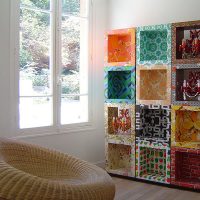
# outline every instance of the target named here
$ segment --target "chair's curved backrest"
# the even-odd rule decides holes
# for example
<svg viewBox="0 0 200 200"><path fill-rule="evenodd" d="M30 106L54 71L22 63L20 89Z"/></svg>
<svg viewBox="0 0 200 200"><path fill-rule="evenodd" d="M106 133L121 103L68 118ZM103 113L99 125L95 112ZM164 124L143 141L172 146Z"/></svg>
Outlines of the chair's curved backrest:
<svg viewBox="0 0 200 200"><path fill-rule="evenodd" d="M101 200L113 200L115 193L115 187L110 176L103 170L98 167L76 158L72 156L55 151L44 148L34 145L7 139L0 138L0 198L10 200L47 200Z"/></svg>

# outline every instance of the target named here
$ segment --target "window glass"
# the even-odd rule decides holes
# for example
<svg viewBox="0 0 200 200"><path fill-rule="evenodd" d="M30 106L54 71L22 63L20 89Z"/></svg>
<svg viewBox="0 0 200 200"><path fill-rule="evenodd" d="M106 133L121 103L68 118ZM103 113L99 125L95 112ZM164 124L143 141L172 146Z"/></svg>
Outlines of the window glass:
<svg viewBox="0 0 200 200"><path fill-rule="evenodd" d="M21 7L24 6L24 7L28 7L32 9L37 9L50 10L50 0L21 0Z"/></svg>
<svg viewBox="0 0 200 200"><path fill-rule="evenodd" d="M87 14L88 10L88 0L58 0L58 4L53 0L20 0L20 9L19 56L19 108L20 128L31 128L58 125L72 124L77 123L88 122L88 18ZM58 6L61 4L61 8ZM60 52L59 56L57 52Z"/></svg>
<svg viewBox="0 0 200 200"><path fill-rule="evenodd" d="M61 104L61 124L71 124L76 123L87 122L88 120L88 96L70 96L68 97L62 97Z"/></svg>
<svg viewBox="0 0 200 200"><path fill-rule="evenodd" d="M52 97L31 97L25 98L21 97L20 100L20 107L19 105L20 113L20 128L32 128L37 127L48 126L52 125L52 121L53 115L52 117L52 112L48 112L52 110Z"/></svg>

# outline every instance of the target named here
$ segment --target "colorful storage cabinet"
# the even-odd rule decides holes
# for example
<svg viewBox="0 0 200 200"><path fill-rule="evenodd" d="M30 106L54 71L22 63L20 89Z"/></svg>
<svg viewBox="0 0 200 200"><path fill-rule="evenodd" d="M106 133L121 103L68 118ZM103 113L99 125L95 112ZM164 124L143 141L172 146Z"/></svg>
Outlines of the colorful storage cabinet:
<svg viewBox="0 0 200 200"><path fill-rule="evenodd" d="M200 21L194 21L190 22L184 22L151 26L138 27L135 29L126 29L110 31L106 36L106 40L105 75L104 79L105 89L105 115L106 161L106 168L109 173L131 177L138 179L188 188L196 190L200 190Z"/></svg>

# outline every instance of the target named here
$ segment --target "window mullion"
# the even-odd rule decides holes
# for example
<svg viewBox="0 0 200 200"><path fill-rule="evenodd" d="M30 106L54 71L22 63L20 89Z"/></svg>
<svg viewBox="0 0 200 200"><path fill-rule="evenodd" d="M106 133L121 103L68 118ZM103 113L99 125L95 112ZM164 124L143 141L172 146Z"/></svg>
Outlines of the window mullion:
<svg viewBox="0 0 200 200"><path fill-rule="evenodd" d="M56 115L55 117L56 109L56 105L57 101L56 96L56 87L55 85L56 81L55 77L56 69L55 70L56 63L56 59L55 55L56 49L56 44L55 40L56 36L55 30L56 24L56 17L55 13L56 7L56 1L52 0L51 1L50 7L51 6L50 10L52 11L51 14L51 26L50 24L51 30L51 51L50 55L51 69L51 74L52 83L51 81L53 100L53 126L56 127Z"/></svg>
<svg viewBox="0 0 200 200"><path fill-rule="evenodd" d="M50 10L45 10L41 9L33 8L27 6L23 6L22 4L21 8L24 9L25 9L37 12L46 13L48 14L52 11Z"/></svg>
<svg viewBox="0 0 200 200"><path fill-rule="evenodd" d="M54 39L55 43L54 54L55 61L54 72L54 94L54 103L55 107L54 112L55 123L58 129L60 129L60 125L61 101L61 83L60 79L61 75L61 53L61 10L62 12L61 5L61 0L56 0L54 9L55 9L54 15L55 17L54 31L55 35Z"/></svg>

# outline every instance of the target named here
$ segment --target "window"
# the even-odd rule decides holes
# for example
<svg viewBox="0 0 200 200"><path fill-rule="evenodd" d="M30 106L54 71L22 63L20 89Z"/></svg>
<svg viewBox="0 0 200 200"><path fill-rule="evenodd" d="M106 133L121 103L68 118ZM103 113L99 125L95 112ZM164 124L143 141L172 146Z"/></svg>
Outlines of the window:
<svg viewBox="0 0 200 200"><path fill-rule="evenodd" d="M19 91L18 95L19 99L19 129L54 126L57 126L89 122L90 118L89 111L90 100L89 91L89 78L88 74L89 64L89 8L89 0L20 0L19 37L19 65L18 69Z"/></svg>

